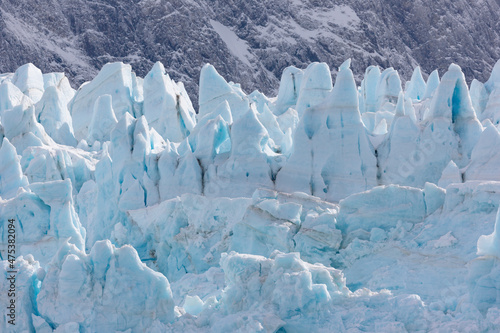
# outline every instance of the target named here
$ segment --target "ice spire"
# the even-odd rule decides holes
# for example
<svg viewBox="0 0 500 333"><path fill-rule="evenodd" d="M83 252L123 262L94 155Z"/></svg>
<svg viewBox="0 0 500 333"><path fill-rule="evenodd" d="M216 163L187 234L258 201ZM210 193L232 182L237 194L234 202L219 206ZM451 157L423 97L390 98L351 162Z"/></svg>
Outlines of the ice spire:
<svg viewBox="0 0 500 333"><path fill-rule="evenodd" d="M5 199L14 197L16 195L18 188L28 185L27 178L23 174L20 164L20 159L17 154L15 147L11 144L7 138L4 138L0 149L0 197Z"/></svg>
<svg viewBox="0 0 500 333"><path fill-rule="evenodd" d="M250 105L249 100L238 85L232 83L228 83L216 70L213 65L207 64L203 66L200 74L199 89L199 111L198 118L200 119L213 112L217 109L222 102L227 101L231 110L233 119L235 120L242 116L248 109Z"/></svg>
<svg viewBox="0 0 500 333"><path fill-rule="evenodd" d="M269 134L257 117L256 110L252 107L247 110L240 118L233 123L230 134L231 146L231 150L229 158L221 165L217 168L217 177L225 183L219 187L219 195L232 196L238 195L234 190L234 186L238 187L238 194L251 196L255 189L260 187L267 188L273 188L272 176L272 172L266 152L268 148Z"/></svg>
<svg viewBox="0 0 500 333"><path fill-rule="evenodd" d="M214 111L208 114L207 114L201 118L199 120L196 127L201 127L211 120L215 119L220 115L230 126L233 122L232 113L231 114L231 109L227 100L225 100L219 104L214 110Z"/></svg>
<svg viewBox="0 0 500 333"><path fill-rule="evenodd" d="M406 94L408 98L410 98L414 100L422 100L425 92L426 90L426 84L422 76L422 74L419 66L417 66L414 70L410 81L408 87L406 87L406 89L405 94Z"/></svg>
<svg viewBox="0 0 500 333"><path fill-rule="evenodd" d="M279 90L276 103L275 112L276 115L280 115L284 113L287 109L296 105L300 90L302 78L304 74L303 71L293 66L285 68L282 74L280 82Z"/></svg>
<svg viewBox="0 0 500 333"><path fill-rule="evenodd" d="M180 142L184 140L194 128L196 122L194 109L188 96L183 87L175 83L165 72L164 66L158 61L144 79L144 97L143 112L150 126L156 129L159 134L165 139L176 142Z"/></svg>
<svg viewBox="0 0 500 333"><path fill-rule="evenodd" d="M40 69L30 63L28 63L18 68L15 73L12 81L19 89L35 103L37 103L41 98L43 94L44 90L44 84L43 75Z"/></svg>
<svg viewBox="0 0 500 333"><path fill-rule="evenodd" d="M215 157L219 154L229 152L231 148L231 143L229 135L229 126L219 114L215 119L211 119L202 126L196 134L195 140L196 142L196 148L194 152L195 156L199 159L203 167L205 168L214 163Z"/></svg>
<svg viewBox="0 0 500 333"><path fill-rule="evenodd" d="M67 99L59 89L55 86L49 86L45 91L41 99L36 105L35 111L37 120L42 124L46 131L57 143L72 146L76 146L77 142L74 136L71 116L67 107Z"/></svg>
<svg viewBox="0 0 500 333"><path fill-rule="evenodd" d="M395 110L395 117L405 116L405 108L404 93L401 91L399 94Z"/></svg>
<svg viewBox="0 0 500 333"><path fill-rule="evenodd" d="M325 63L312 63L307 68L301 81L300 93L297 102L296 109L300 117L304 112L306 108L316 105L322 102L331 90L332 88L332 80L330 71L328 65Z"/></svg>
<svg viewBox="0 0 500 333"><path fill-rule="evenodd" d="M210 64L203 65L200 75L200 80L199 84L200 88L199 93L199 101L200 105L204 104L218 97L233 91L230 86L227 82L216 70L214 66Z"/></svg>
<svg viewBox="0 0 500 333"><path fill-rule="evenodd" d="M32 104L28 97L23 94L19 88L10 82L7 81L0 84L0 115L6 110L12 109L14 107L23 104L27 107L28 105Z"/></svg>
<svg viewBox="0 0 500 333"><path fill-rule="evenodd" d="M401 81L397 71L391 67L384 70L381 75L377 87L377 111L382 109L387 102L392 103L396 103L399 92L402 90L401 85Z"/></svg>
<svg viewBox="0 0 500 333"><path fill-rule="evenodd" d="M362 98L364 102L364 110L359 110L362 112L377 112L377 87L381 74L379 66L370 66L366 69L364 78L361 84L361 92Z"/></svg>
<svg viewBox="0 0 500 333"><path fill-rule="evenodd" d="M460 171L458 167L453 161L454 160L450 160L450 161L446 167L443 171L441 175L441 177L438 182L438 186L444 188L446 188L449 184L456 183L462 183L462 179Z"/></svg>
<svg viewBox="0 0 500 333"><path fill-rule="evenodd" d="M434 70L429 76L427 81L426 86L425 92L422 98L422 100L424 100L432 97L440 82L440 80L438 70Z"/></svg>
<svg viewBox="0 0 500 333"><path fill-rule="evenodd" d="M345 61L340 67L333 89L322 103L306 109L304 115L300 121L294 137L292 152L288 161L277 175L276 182L277 189L285 191L301 191L333 201L337 201L357 191L363 191L376 185L376 160L366 134L358 108L358 93L352 72L349 68L349 61Z"/></svg>
<svg viewBox="0 0 500 333"><path fill-rule="evenodd" d="M469 88L470 93L471 101L477 116L480 121L482 121L486 118L484 112L488 103L489 95L483 83L482 83L475 79L473 79Z"/></svg>
<svg viewBox="0 0 500 333"><path fill-rule="evenodd" d="M92 118L89 127L87 141L90 145L91 144L96 141L104 142L110 140L110 134L112 130L118 122L112 107L112 99L111 95L105 94L97 98L94 104Z"/></svg>

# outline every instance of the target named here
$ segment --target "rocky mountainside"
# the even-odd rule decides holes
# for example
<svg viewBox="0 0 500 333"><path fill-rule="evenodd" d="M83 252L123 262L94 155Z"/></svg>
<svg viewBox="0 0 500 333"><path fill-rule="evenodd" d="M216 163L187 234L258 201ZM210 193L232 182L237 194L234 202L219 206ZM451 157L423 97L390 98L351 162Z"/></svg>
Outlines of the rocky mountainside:
<svg viewBox="0 0 500 333"><path fill-rule="evenodd" d="M500 58L500 0L467 1L463 0L349 0L272 0L264 2L253 0L126 0L65 1L5 0L0 2L0 72L13 71L22 64L32 62L44 72L64 71L76 86L92 78L105 63L115 61L129 62L140 76L144 76L156 61L162 61L171 77L184 82L189 92L196 101L200 69L204 63L211 62L226 79L241 83L244 90L258 89L273 96L283 69L291 64L301 68L314 61L324 61L334 69L349 57L354 59L352 66L355 76L360 79L364 68L373 63L384 67L393 66L405 79L409 79L413 67L418 64L427 73L438 67L442 75L451 62L460 64L469 82L473 77L485 82L496 60Z"/></svg>

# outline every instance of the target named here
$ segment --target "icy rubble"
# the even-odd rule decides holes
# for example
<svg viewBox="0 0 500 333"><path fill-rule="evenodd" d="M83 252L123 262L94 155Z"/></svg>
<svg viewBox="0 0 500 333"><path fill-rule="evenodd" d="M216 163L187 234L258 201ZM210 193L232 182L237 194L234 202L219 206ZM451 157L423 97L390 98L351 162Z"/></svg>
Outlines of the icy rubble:
<svg viewBox="0 0 500 333"><path fill-rule="evenodd" d="M470 331L499 330L499 302L493 290L500 290L497 224L493 227L500 200L498 169L500 61L485 84L474 80L469 89L460 68L453 64L441 78L436 70L425 81L418 66L404 88L396 69L370 66L357 88L348 60L342 64L333 82L328 65L316 62L304 69L285 68L277 97L269 98L257 91L247 95L238 84L226 81L209 63L201 70L198 115L182 84L172 81L161 63L156 63L144 79L137 77L129 64L106 64L96 78L73 91L63 73L44 73L29 63L12 74L0 76L0 223L2 269L6 274L6 219L15 218L18 228L17 240L20 328L38 332L67 331L259 331L282 332L323 331L407 331L456 330L467 326ZM0 331L9 328L2 316Z"/></svg>

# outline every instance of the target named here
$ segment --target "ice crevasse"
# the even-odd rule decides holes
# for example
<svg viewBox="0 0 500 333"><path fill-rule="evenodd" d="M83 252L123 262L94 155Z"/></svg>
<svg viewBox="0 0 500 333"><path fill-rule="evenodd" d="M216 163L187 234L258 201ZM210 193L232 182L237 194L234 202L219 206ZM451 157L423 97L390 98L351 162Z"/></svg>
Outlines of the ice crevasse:
<svg viewBox="0 0 500 333"><path fill-rule="evenodd" d="M394 331L497 331L500 327L498 212L500 199L499 150L500 61L495 65L489 81L467 83L459 66L452 64L441 77L436 70L427 76L418 66L406 84L394 68L368 67L358 85L348 60L341 64L334 79L326 63L314 63L303 69L292 67L284 69L277 96L271 98L257 91L247 94L238 83L227 82L210 63L200 72L199 103L195 109L182 83L173 81L162 64L157 62L144 79L137 76L129 64L107 63L93 80L74 90L63 73L43 73L30 63L0 77L0 247L2 283L0 293L8 294L8 219L16 220L17 322L14 331L38 332L181 331L217 332ZM13 331L5 316L0 316L0 331ZM0 298L0 306L6 310L8 298Z"/></svg>

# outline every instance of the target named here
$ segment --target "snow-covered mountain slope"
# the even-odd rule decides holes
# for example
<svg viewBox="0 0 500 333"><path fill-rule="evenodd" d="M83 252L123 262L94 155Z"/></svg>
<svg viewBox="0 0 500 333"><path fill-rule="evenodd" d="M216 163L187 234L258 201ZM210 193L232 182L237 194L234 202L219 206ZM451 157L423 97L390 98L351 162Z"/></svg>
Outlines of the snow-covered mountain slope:
<svg viewBox="0 0 500 333"><path fill-rule="evenodd" d="M356 79L361 80L365 67L374 64L398 69L405 80L409 80L413 67L420 65L428 73L437 68L442 76L451 62L461 66L469 83L474 78L485 81L496 60L500 58L500 6L498 1L371 0L307 1L288 0L258 1L252 0L210 1L206 0L78 1L49 0L44 2L28 1L1 1L0 6L0 72L13 71L24 63L32 62L45 72L64 71L75 87L92 78L105 63L115 61L129 62L140 76L145 76L155 61L162 61L172 77L185 83L189 92L196 101L198 75L203 64L209 62L215 65L224 77L235 82L240 82L246 91L257 89L267 94L275 94L278 81L284 68L291 65L303 67L314 61L328 62L334 71L347 58L356 59L353 69Z"/></svg>
<svg viewBox="0 0 500 333"><path fill-rule="evenodd" d="M283 72L275 98L256 91L246 95L239 84L229 83L208 63L201 69L196 109L182 83L173 81L161 63L155 63L143 79L121 62L107 63L93 79L73 91L64 73L45 73L30 63L20 67L13 73L0 75L0 275L2 296L15 289L15 327L9 321L11 297L0 297L0 306L7 311L0 319L0 331L59 332L167 331L198 332L273 332L336 331L402 332L449 331L492 332L500 330L500 251L499 226L500 180L499 171L500 64L498 60L485 84L475 79L469 87L461 68L452 63L441 78L436 71L425 81L418 66L405 85L394 68L368 67L358 87L348 59L340 65L333 79L327 63L312 63L305 68L287 67ZM8 255L14 243L15 259Z"/></svg>

